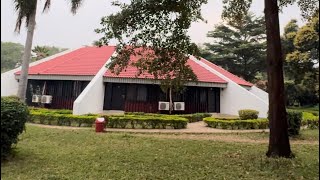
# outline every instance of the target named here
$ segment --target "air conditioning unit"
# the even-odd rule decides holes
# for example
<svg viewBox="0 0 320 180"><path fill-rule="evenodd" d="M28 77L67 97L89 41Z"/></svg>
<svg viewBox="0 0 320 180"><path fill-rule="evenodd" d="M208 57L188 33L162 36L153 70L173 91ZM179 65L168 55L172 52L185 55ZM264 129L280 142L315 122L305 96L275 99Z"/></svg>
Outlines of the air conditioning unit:
<svg viewBox="0 0 320 180"><path fill-rule="evenodd" d="M52 96L50 95L43 95L41 98L41 103L46 104L51 104L52 100Z"/></svg>
<svg viewBox="0 0 320 180"><path fill-rule="evenodd" d="M185 109L185 103L183 102L174 102L174 110L177 111L184 111Z"/></svg>
<svg viewBox="0 0 320 180"><path fill-rule="evenodd" d="M162 110L169 110L169 102L165 102L159 101L159 108L157 109Z"/></svg>
<svg viewBox="0 0 320 180"><path fill-rule="evenodd" d="M33 103L37 103L41 101L41 95L33 95L32 97L32 101Z"/></svg>

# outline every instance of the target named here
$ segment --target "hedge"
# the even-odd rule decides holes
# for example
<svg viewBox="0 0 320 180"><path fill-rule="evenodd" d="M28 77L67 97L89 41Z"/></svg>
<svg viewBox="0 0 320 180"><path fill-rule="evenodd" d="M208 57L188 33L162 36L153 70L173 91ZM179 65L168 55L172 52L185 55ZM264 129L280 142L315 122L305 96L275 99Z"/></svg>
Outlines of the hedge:
<svg viewBox="0 0 320 180"><path fill-rule="evenodd" d="M81 115L83 116L68 114L62 114L48 113L38 112L32 111L30 114L30 122L42 124L52 125L67 126L76 126L80 127L83 126L87 126L91 127L94 124L95 120L98 116L91 116Z"/></svg>
<svg viewBox="0 0 320 180"><path fill-rule="evenodd" d="M109 116L108 118L108 122L107 127L114 128L136 128L151 129L149 128L156 129L165 129L169 127L176 129L181 129L186 128L188 120L185 118L177 116L167 115L156 116L148 115L125 115L123 116Z"/></svg>
<svg viewBox="0 0 320 180"><path fill-rule="evenodd" d="M113 128L153 128L153 129L157 128L161 128L161 129L170 127L175 129L179 129L186 128L188 120L182 117L173 115L164 115L148 114L143 115L115 115L109 116L105 115L101 116L106 119L108 127ZM64 113L68 111L61 111L63 113L59 114L58 110L53 110L53 111L45 109L33 109L31 112L30 122L49 125L70 126L87 126L91 127L95 123L95 119L100 116L94 114L82 115L75 115Z"/></svg>
<svg viewBox="0 0 320 180"><path fill-rule="evenodd" d="M30 110L32 112L37 112L51 114L72 114L72 110L66 109L51 109L41 108L37 108L31 107Z"/></svg>
<svg viewBox="0 0 320 180"><path fill-rule="evenodd" d="M221 129L228 129L232 130L241 129L267 129L269 124L268 120L266 119L259 119L241 120L237 119L231 120L224 120L218 119L211 117L206 117L208 118L204 118L204 121L209 127Z"/></svg>
<svg viewBox="0 0 320 180"><path fill-rule="evenodd" d="M303 112L302 115L303 113L301 125L304 126L305 126L310 129L315 129L319 128L319 116L315 116L313 113L307 112Z"/></svg>
<svg viewBox="0 0 320 180"><path fill-rule="evenodd" d="M207 117L211 117L212 115L208 113L203 113L187 114L174 115L162 114L149 113L139 112L125 112L125 115L139 115L154 116L158 116L156 117L163 116L177 116L182 117L188 119L188 121L189 123L201 121L203 120L203 118Z"/></svg>
<svg viewBox="0 0 320 180"><path fill-rule="evenodd" d="M26 104L20 101L18 97L1 97L1 160L5 159L10 154L12 149L12 145L17 143L18 141L18 137L23 131L25 127L25 124L29 117L29 112L28 108Z"/></svg>
<svg viewBox="0 0 320 180"><path fill-rule="evenodd" d="M196 114L191 114L179 115L177 115L185 118L189 120L188 121L189 123L201 121L205 118L207 117L211 117L212 115L208 113L194 113Z"/></svg>

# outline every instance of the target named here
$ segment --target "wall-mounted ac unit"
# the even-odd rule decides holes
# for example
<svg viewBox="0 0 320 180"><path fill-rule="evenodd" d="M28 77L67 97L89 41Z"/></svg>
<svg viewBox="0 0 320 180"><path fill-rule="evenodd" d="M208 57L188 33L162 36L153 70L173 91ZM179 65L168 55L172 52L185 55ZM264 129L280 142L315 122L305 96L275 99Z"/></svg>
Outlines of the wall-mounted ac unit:
<svg viewBox="0 0 320 180"><path fill-rule="evenodd" d="M185 109L185 103L183 102L174 102L174 110L177 111L184 111Z"/></svg>
<svg viewBox="0 0 320 180"><path fill-rule="evenodd" d="M32 98L32 102L35 103L41 102L41 95L33 95Z"/></svg>
<svg viewBox="0 0 320 180"><path fill-rule="evenodd" d="M46 104L51 104L52 100L52 96L50 95L43 95L41 98L41 103Z"/></svg>
<svg viewBox="0 0 320 180"><path fill-rule="evenodd" d="M169 110L169 102L165 102L159 101L159 104L158 109L161 110Z"/></svg>

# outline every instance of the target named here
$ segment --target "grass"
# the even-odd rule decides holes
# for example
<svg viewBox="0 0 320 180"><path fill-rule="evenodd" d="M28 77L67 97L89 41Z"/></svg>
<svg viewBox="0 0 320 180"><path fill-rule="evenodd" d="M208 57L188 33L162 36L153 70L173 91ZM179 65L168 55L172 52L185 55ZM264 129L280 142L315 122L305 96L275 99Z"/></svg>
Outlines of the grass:
<svg viewBox="0 0 320 180"><path fill-rule="evenodd" d="M317 141L319 141L319 129L301 129L300 131L300 135L295 137L290 138L290 140L294 141L297 140ZM267 140L269 137L269 133L267 132L258 132L254 133L237 133L236 135L240 137L248 138L254 140ZM235 133L231 134L227 134L230 135L235 135Z"/></svg>
<svg viewBox="0 0 320 180"><path fill-rule="evenodd" d="M292 145L292 149L296 155L296 159L270 159L265 157L266 149L266 144L230 143L202 140L174 139L165 139L157 137L141 137L134 134L116 133L109 133L97 134L91 129L85 129L77 130L44 128L27 125L26 133L22 135L16 149L16 156L9 161L1 164L1 178L6 180L51 179L229 179L319 179L319 150L318 145ZM315 136L313 131L307 132L305 136Z"/></svg>

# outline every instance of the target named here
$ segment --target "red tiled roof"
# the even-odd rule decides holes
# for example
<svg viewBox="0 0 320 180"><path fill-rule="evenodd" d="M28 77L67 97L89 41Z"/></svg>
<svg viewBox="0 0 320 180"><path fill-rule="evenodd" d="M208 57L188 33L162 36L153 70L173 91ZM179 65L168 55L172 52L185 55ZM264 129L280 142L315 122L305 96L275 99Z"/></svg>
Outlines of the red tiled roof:
<svg viewBox="0 0 320 180"><path fill-rule="evenodd" d="M57 57L29 68L29 75L95 75L112 55L115 50L115 46L105 46L100 48L96 47L84 47L63 55ZM15 73L20 75L20 71Z"/></svg>
<svg viewBox="0 0 320 180"><path fill-rule="evenodd" d="M63 55L54 58L50 60L31 67L29 69L29 75L66 75L64 76L73 75L73 76L80 75L96 75L96 74L112 55L115 51L115 46L104 46L99 48L97 47L84 47ZM200 82L223 83L227 83L227 82L215 74L209 71L197 63L190 59L189 58L187 64L190 65L194 72ZM137 67L129 66L118 75L113 74L108 70L104 75L105 77L124 78L141 78L154 79L153 75L146 73L142 74L138 77L136 77L138 71ZM200 60L217 71L221 73L235 82L241 85L248 86L252 86L252 84L234 75L220 67L204 59ZM131 61L135 61L138 59L135 57L131 57ZM20 74L20 71L15 73L16 74Z"/></svg>
<svg viewBox="0 0 320 180"><path fill-rule="evenodd" d="M254 85L237 76L220 67L221 66L218 66L202 58L201 61L210 67L222 74L236 83L240 85L246 86L250 86L250 87Z"/></svg>
<svg viewBox="0 0 320 180"><path fill-rule="evenodd" d="M209 71L200 65L194 62L193 60L189 59L187 63L192 69L195 74L200 82L220 83L227 83L226 81L214 74ZM119 73L119 75L116 75L112 73L108 70L105 74L104 76L106 77L123 78L134 78L145 79L143 78L150 79L154 79L154 76L150 74L146 73L144 73L138 76L138 70L136 67L132 66L128 66L126 69ZM135 61L137 59L135 58L131 58L131 61Z"/></svg>

